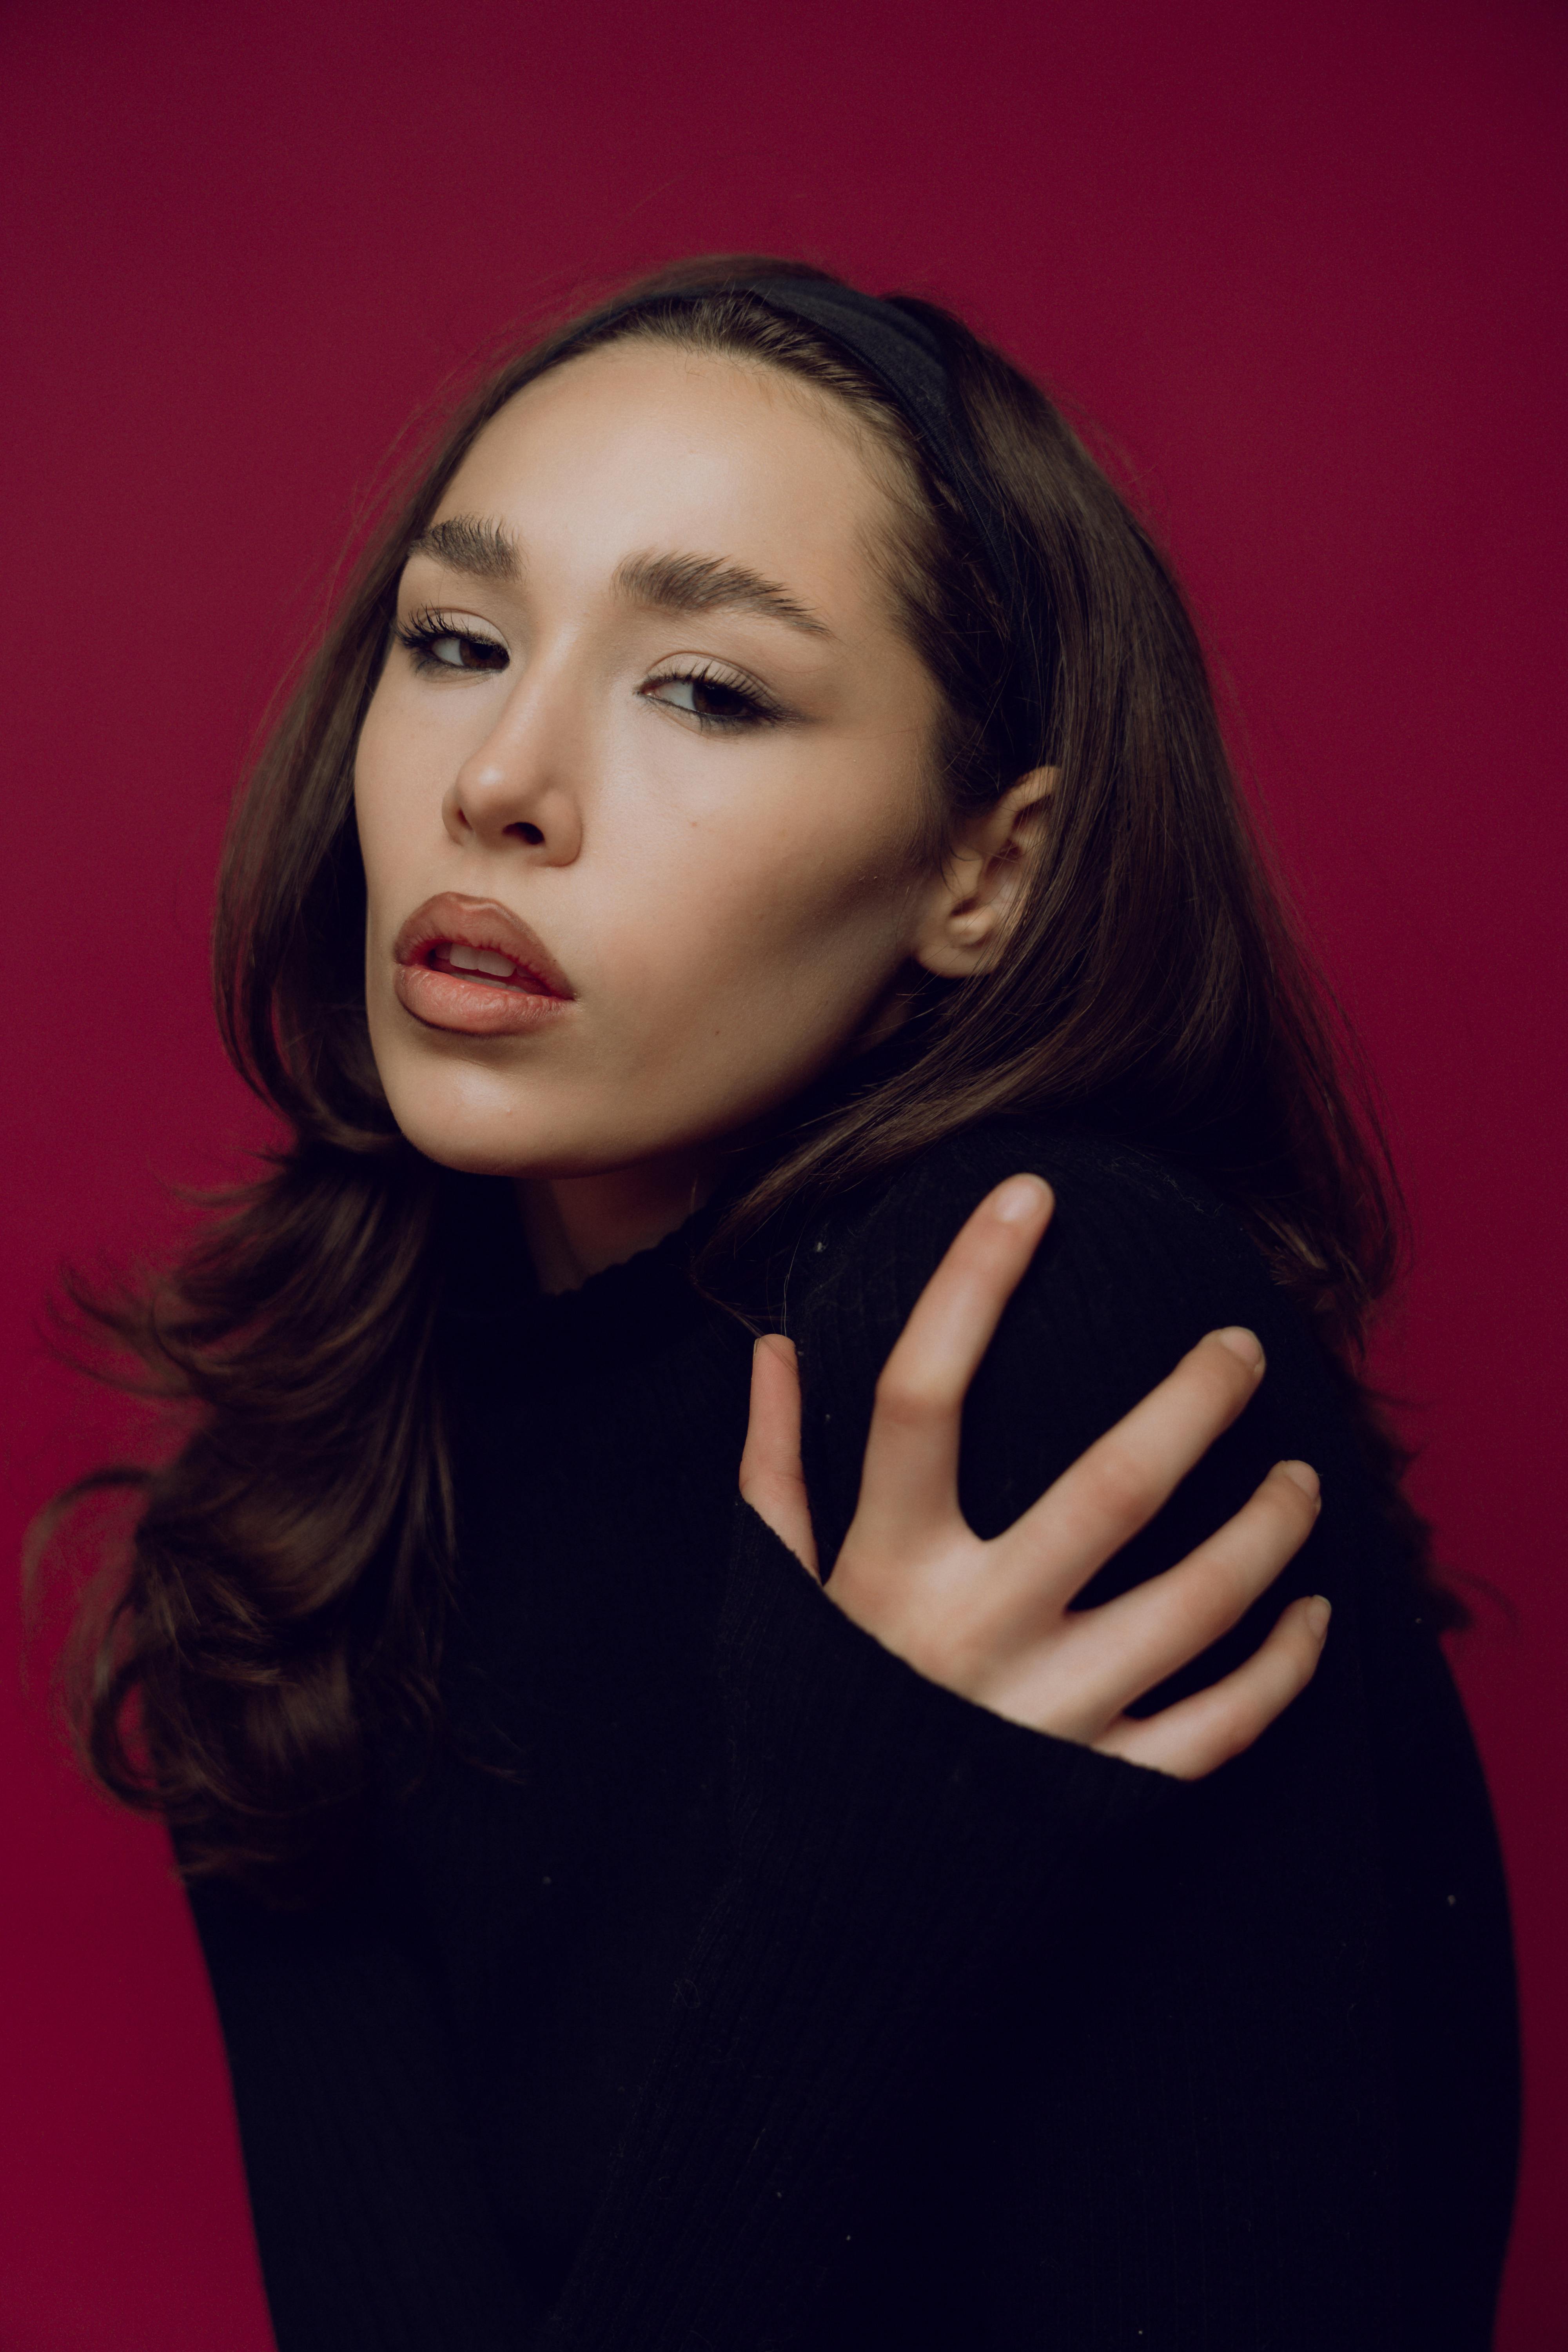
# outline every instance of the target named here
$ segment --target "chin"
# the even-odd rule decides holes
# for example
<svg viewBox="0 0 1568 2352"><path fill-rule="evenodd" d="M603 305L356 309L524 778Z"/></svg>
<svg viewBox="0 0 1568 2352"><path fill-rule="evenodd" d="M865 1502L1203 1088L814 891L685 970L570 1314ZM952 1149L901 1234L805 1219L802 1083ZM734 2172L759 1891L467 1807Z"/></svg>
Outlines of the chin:
<svg viewBox="0 0 1568 2352"><path fill-rule="evenodd" d="M498 1084L492 1073L452 1066L432 1069L427 1065L421 1068L382 1070L383 1087L395 1121L405 1139L429 1160L462 1172L524 1176L545 1173L552 1155L540 1103L528 1099L535 1090L516 1083Z"/></svg>
<svg viewBox="0 0 1568 2352"><path fill-rule="evenodd" d="M445 1073L433 1084L426 1072L411 1083L383 1083L388 1104L399 1129L415 1149L437 1164L462 1172L520 1179L561 1179L607 1172L643 1154L621 1134L585 1133L584 1120L546 1098L551 1090L514 1082L503 1087L469 1076L458 1085Z"/></svg>
<svg viewBox="0 0 1568 2352"><path fill-rule="evenodd" d="M441 1130L413 1129L404 1125L403 1133L422 1155L441 1167L470 1174L521 1178L546 1173L531 1160L521 1157L514 1144L509 1148L504 1140L489 1141L479 1138L456 1138Z"/></svg>

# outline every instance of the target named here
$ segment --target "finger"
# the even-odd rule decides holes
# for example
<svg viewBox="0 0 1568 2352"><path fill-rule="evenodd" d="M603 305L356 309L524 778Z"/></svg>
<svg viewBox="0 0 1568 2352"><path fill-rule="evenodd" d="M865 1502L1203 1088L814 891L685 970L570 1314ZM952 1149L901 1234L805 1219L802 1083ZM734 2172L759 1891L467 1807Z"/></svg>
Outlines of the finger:
<svg viewBox="0 0 1568 2352"><path fill-rule="evenodd" d="M1185 1780L1202 1779L1247 1748L1282 1714L1312 1678L1321 1655L1330 1616L1329 1601L1315 1594L1289 1606L1253 1657L1213 1686L1142 1720L1123 1717L1092 1744L1100 1751Z"/></svg>
<svg viewBox="0 0 1568 2352"><path fill-rule="evenodd" d="M994 1190L966 1221L922 1291L879 1381L864 1464L858 1517L892 1542L955 1511L959 1436L963 1399L1001 1315L1049 1221L1055 1202L1049 1187L1037 1176L1021 1173Z"/></svg>
<svg viewBox="0 0 1568 2352"><path fill-rule="evenodd" d="M761 1337L753 1349L750 1414L739 1479L741 1496L815 1576L818 1571L816 1549L800 1453L801 1406L796 1352L793 1343L781 1334Z"/></svg>
<svg viewBox="0 0 1568 2352"><path fill-rule="evenodd" d="M1081 1696L1085 1735L1198 1656L1243 1616L1301 1548L1315 1525L1321 1508L1317 1475L1304 1462L1277 1465L1239 1512L1175 1567L1071 1621L1075 1696Z"/></svg>
<svg viewBox="0 0 1568 2352"><path fill-rule="evenodd" d="M1042 1560L1050 1564L1040 1597L1061 1606L1161 1508L1181 1480L1250 1401L1264 1372L1263 1350L1252 1332L1237 1328L1209 1333L1181 1360L1173 1372L1068 1468L998 1541L997 1563L1026 1579L1040 1577Z"/></svg>

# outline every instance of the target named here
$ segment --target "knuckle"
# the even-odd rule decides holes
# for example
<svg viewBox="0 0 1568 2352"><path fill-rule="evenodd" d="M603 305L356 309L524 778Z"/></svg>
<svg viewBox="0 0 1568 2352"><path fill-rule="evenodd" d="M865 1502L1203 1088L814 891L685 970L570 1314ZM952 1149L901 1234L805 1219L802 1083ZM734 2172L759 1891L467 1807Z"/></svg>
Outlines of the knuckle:
<svg viewBox="0 0 1568 2352"><path fill-rule="evenodd" d="M1267 1486L1249 1501L1202 1556L1213 1561L1218 1579L1229 1580L1238 1590L1255 1593L1276 1577L1300 1547L1314 1522L1313 1515L1299 1511L1284 1497Z"/></svg>
<svg viewBox="0 0 1568 2352"><path fill-rule="evenodd" d="M900 1427L918 1427L929 1424L951 1409L951 1398L943 1385L904 1367L887 1370L876 1384L875 1411L883 1421Z"/></svg>
<svg viewBox="0 0 1568 2352"><path fill-rule="evenodd" d="M1116 1523L1142 1524L1158 1496L1154 1484L1138 1456L1123 1444L1107 1439L1089 1458L1086 1466L1090 1495L1097 1508Z"/></svg>
<svg viewBox="0 0 1568 2352"><path fill-rule="evenodd" d="M1237 1584L1257 1591L1273 1580L1300 1547L1307 1530L1299 1518L1288 1510L1266 1506L1249 1514L1223 1549L1228 1556Z"/></svg>
<svg viewBox="0 0 1568 2352"><path fill-rule="evenodd" d="M1202 1730L1193 1746L1199 1773L1205 1775L1249 1749L1270 1717L1239 1692L1225 1694L1206 1713Z"/></svg>
<svg viewBox="0 0 1568 2352"><path fill-rule="evenodd" d="M1206 1737L1194 1726L1165 1726L1157 1716L1122 1744L1121 1751L1127 1759L1179 1780L1198 1780L1211 1770Z"/></svg>
<svg viewBox="0 0 1568 2352"><path fill-rule="evenodd" d="M1202 1765L1203 1773L1206 1776L1247 1752L1255 1743L1265 1725L1261 1723L1237 1720L1212 1733L1205 1746Z"/></svg>

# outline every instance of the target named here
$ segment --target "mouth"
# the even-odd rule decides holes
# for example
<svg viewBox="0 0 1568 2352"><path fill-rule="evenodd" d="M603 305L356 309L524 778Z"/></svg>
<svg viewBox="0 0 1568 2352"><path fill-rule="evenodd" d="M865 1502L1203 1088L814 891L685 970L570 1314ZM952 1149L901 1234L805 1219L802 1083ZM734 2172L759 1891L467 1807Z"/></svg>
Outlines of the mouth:
<svg viewBox="0 0 1568 2352"><path fill-rule="evenodd" d="M473 1035L524 1034L557 1020L574 998L571 985L538 936L500 903L447 891L426 901L403 924L393 947L395 990L405 1009L424 1026Z"/></svg>

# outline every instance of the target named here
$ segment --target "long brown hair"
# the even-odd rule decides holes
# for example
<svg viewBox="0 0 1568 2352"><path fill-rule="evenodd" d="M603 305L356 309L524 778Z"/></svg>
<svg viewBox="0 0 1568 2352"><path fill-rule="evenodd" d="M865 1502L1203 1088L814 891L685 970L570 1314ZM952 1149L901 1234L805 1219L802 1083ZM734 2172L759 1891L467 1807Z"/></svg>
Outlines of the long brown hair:
<svg viewBox="0 0 1568 2352"><path fill-rule="evenodd" d="M948 827L1047 759L1058 772L1047 841L997 967L942 994L922 1023L922 1050L835 1115L789 1128L728 1210L718 1244L743 1246L783 1208L868 1185L953 1129L1003 1110L1061 1111L1196 1166L1229 1199L1339 1368L1370 1459L1418 1575L1425 1532L1396 1491L1402 1459L1354 1375L1368 1314L1397 1268L1396 1197L1377 1129L1328 998L1299 949L1242 814L1198 639L1165 561L1106 473L1037 386L942 310L909 303L942 341L978 469L1054 640L1049 740L1031 740L1006 687L1019 649L965 518L883 391L833 343L735 286L745 278L823 275L761 256L689 262L564 325L497 370L457 420L370 552L236 812L221 874L214 948L217 1014L233 1063L289 1129L261 1181L234 1196L184 1258L152 1287L76 1302L141 1361L143 1382L193 1416L177 1456L153 1473L110 1470L70 1491L133 1481L142 1507L111 1602L87 1651L77 1716L89 1768L116 1796L169 1820L187 1872L231 1874L281 1901L306 1895L341 1863L366 1783L369 1730L394 1711L428 1723L455 1511L433 1360L436 1171L397 1133L369 1051L362 971L365 891L352 814L354 745L386 651L403 560L479 430L520 389L561 362L617 337L649 336L789 371L854 410L891 493L885 572L905 626L942 689L945 715L932 761L932 855Z"/></svg>

